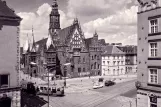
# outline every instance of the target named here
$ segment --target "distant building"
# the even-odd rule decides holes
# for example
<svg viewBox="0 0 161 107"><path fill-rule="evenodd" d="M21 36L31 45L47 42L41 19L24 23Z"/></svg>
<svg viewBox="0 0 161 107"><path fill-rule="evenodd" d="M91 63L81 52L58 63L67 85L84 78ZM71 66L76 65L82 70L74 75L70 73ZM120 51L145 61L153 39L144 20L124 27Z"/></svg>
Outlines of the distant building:
<svg viewBox="0 0 161 107"><path fill-rule="evenodd" d="M137 46L129 45L127 46L117 46L118 48L124 52L125 52L125 60L126 72L128 73L133 72L133 73L137 72Z"/></svg>
<svg viewBox="0 0 161 107"><path fill-rule="evenodd" d="M161 1L159 0L148 0L143 2L140 0L139 3L139 10L137 14L138 21L137 25L138 33L138 47L137 51L138 61L137 60L138 68L138 73L137 78L138 76L138 82L136 83L137 89L138 87L137 94L137 107L160 107L161 105L161 28L160 30L161 24L160 25L161 17Z"/></svg>
<svg viewBox="0 0 161 107"><path fill-rule="evenodd" d="M98 35L96 31L92 38L90 38L86 39L82 30L79 22L77 18L74 19L73 24L65 28L61 29L60 26L60 17L61 17L58 11L58 5L56 0L55 0L52 5L52 10L50 14L49 31L49 36L51 37L51 41L49 38L45 38L36 42L34 40L34 33L32 33L33 37L33 42L31 46L29 44L31 43L26 42L24 55L23 55L25 59L24 60L25 71L31 75L32 76L40 76L44 73L46 72L45 67L47 67L49 71L50 68L50 73L53 73L57 75L73 77L78 77L94 75L100 75L101 73L101 46L106 42L102 39L98 40ZM47 49L47 47L48 43L48 39L51 43ZM63 65L67 63L70 63L70 65L66 67L67 66ZM47 63L44 67L44 62ZM63 69L66 68L67 72Z"/></svg>
<svg viewBox="0 0 161 107"><path fill-rule="evenodd" d="M2 1L0 0L0 33L1 37L0 42L0 50L1 48L0 55L0 107L21 107L21 97L19 84L19 80L20 62L20 56L19 37L19 27L21 19L21 18L14 13L14 10L10 9L7 5L5 1Z"/></svg>
<svg viewBox="0 0 161 107"><path fill-rule="evenodd" d="M125 70L125 53L123 52L115 46L111 45L110 46L106 46L103 48L104 52L102 54L102 66L101 64L102 68L102 75L124 75L126 73Z"/></svg>

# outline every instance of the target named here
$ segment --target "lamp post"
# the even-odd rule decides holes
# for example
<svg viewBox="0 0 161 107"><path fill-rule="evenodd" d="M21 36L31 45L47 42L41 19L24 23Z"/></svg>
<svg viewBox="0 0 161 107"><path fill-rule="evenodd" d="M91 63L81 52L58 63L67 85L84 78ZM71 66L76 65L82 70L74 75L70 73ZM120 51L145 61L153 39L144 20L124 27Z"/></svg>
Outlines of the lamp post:
<svg viewBox="0 0 161 107"><path fill-rule="evenodd" d="M45 69L47 70L48 74L48 107L49 107L49 71L46 66L47 66L47 63L44 62L43 64Z"/></svg>
<svg viewBox="0 0 161 107"><path fill-rule="evenodd" d="M66 88L66 78L67 66L65 64L64 69L64 85Z"/></svg>

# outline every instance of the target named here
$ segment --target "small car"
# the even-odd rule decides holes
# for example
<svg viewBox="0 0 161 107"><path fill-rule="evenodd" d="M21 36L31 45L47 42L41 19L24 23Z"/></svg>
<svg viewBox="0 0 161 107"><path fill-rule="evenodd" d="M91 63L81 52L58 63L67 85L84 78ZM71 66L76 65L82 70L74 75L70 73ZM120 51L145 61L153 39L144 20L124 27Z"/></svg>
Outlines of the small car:
<svg viewBox="0 0 161 107"><path fill-rule="evenodd" d="M101 88L105 85L102 84L96 83L93 85L93 89L96 89Z"/></svg>
<svg viewBox="0 0 161 107"><path fill-rule="evenodd" d="M111 86L117 84L115 82L110 80L106 80L105 82L105 86Z"/></svg>

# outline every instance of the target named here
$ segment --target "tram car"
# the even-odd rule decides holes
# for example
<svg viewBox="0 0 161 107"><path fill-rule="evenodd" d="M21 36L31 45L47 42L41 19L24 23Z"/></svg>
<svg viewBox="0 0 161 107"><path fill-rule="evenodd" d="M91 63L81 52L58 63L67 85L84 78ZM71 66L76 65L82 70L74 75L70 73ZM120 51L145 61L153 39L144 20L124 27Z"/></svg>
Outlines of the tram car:
<svg viewBox="0 0 161 107"><path fill-rule="evenodd" d="M37 91L35 86L34 83L23 80L21 82L21 88L22 92L24 92L28 94L35 95L36 95Z"/></svg>
<svg viewBox="0 0 161 107"><path fill-rule="evenodd" d="M44 94L48 95L46 94L60 96L64 96L64 87L62 87L55 85L51 85L50 83L49 88L48 90L48 84L40 84L39 86L38 84L38 89L37 94ZM49 89L49 93L48 91Z"/></svg>

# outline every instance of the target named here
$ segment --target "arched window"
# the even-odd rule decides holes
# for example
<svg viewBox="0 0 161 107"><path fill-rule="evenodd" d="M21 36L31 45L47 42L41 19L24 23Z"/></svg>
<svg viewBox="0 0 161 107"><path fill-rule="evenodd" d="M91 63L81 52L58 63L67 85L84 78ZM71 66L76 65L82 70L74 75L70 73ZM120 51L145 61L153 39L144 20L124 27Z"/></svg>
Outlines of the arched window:
<svg viewBox="0 0 161 107"><path fill-rule="evenodd" d="M83 72L85 72L85 68L83 68Z"/></svg>
<svg viewBox="0 0 161 107"><path fill-rule="evenodd" d="M95 61L94 65L94 69L96 69L97 63Z"/></svg>
<svg viewBox="0 0 161 107"><path fill-rule="evenodd" d="M91 69L93 69L93 63L91 66Z"/></svg>
<svg viewBox="0 0 161 107"><path fill-rule="evenodd" d="M92 61L94 59L93 55L92 57Z"/></svg>
<svg viewBox="0 0 161 107"><path fill-rule="evenodd" d="M97 55L95 55L95 59L97 59Z"/></svg>
<svg viewBox="0 0 161 107"><path fill-rule="evenodd" d="M83 63L85 63L85 56L83 59Z"/></svg>
<svg viewBox="0 0 161 107"><path fill-rule="evenodd" d="M97 60L99 60L99 56L97 56Z"/></svg>

